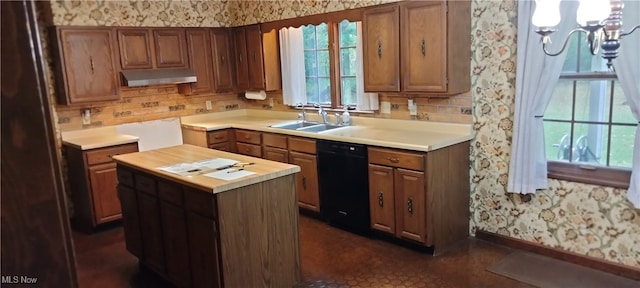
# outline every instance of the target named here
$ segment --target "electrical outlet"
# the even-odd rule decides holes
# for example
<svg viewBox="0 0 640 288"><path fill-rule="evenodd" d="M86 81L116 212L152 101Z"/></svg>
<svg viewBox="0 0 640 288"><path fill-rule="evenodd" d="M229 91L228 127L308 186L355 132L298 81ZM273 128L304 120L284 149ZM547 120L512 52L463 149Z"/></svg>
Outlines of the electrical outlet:
<svg viewBox="0 0 640 288"><path fill-rule="evenodd" d="M382 101L380 105L380 113L385 114L390 114L391 112L391 103L387 101Z"/></svg>
<svg viewBox="0 0 640 288"><path fill-rule="evenodd" d="M208 100L204 103L206 103L206 110L208 111L212 110L212 104L210 100Z"/></svg>
<svg viewBox="0 0 640 288"><path fill-rule="evenodd" d="M268 103L269 107L273 108L274 104L274 100L273 98L269 98L269 105Z"/></svg>
<svg viewBox="0 0 640 288"><path fill-rule="evenodd" d="M90 125L91 123L91 114L90 109L84 109L82 113L82 124L85 125Z"/></svg>

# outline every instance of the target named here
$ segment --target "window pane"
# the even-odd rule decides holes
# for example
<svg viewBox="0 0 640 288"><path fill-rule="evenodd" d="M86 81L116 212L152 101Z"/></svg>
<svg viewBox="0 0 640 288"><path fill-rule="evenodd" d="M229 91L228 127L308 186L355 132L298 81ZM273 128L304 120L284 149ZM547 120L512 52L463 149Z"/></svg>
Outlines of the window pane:
<svg viewBox="0 0 640 288"><path fill-rule="evenodd" d="M317 68L316 55L315 51L311 50L313 51L306 51L304 52L305 64L305 76L309 77L312 76L317 76Z"/></svg>
<svg viewBox="0 0 640 288"><path fill-rule="evenodd" d="M570 153L571 127L570 123L556 122L551 122L548 121L544 122L545 142L545 147L546 155L548 160L555 160L559 161L563 160L568 161Z"/></svg>
<svg viewBox="0 0 640 288"><path fill-rule="evenodd" d="M595 80L593 81L576 81L576 91L575 120L580 121L603 122L608 122L609 103L611 87L611 81L603 80Z"/></svg>
<svg viewBox="0 0 640 288"><path fill-rule="evenodd" d="M544 114L544 119L565 120L571 120L571 112L573 92L573 81L570 80L560 79L558 83L554 89L552 98Z"/></svg>
<svg viewBox="0 0 640 288"><path fill-rule="evenodd" d="M356 105L357 103L356 92L356 78L354 77L342 77L341 80L341 85L342 105Z"/></svg>
<svg viewBox="0 0 640 288"><path fill-rule="evenodd" d="M613 126L612 130L611 147L615 147L615 149L612 149L610 155L610 166L615 166L622 167L631 168L632 162L636 126Z"/></svg>
<svg viewBox="0 0 640 288"><path fill-rule="evenodd" d="M318 78L319 95L317 96L319 97L318 102L321 104L331 104L331 93L330 82L329 78Z"/></svg>
<svg viewBox="0 0 640 288"><path fill-rule="evenodd" d="M317 78L306 78L306 85L307 103L317 103L318 101L318 87Z"/></svg>
<svg viewBox="0 0 640 288"><path fill-rule="evenodd" d="M315 49L316 37L315 26L312 25L302 26L303 36L303 46L305 50L310 49Z"/></svg>
<svg viewBox="0 0 640 288"><path fill-rule="evenodd" d="M615 81L614 86L613 110L612 115L612 121L618 123L627 123L634 124L638 122L633 115L623 91L622 86L619 81Z"/></svg>
<svg viewBox="0 0 640 288"><path fill-rule="evenodd" d="M340 28L339 32L340 36L340 47L351 46L356 46L357 35L356 28L356 22L350 22L346 20L343 21L339 23Z"/></svg>
<svg viewBox="0 0 640 288"><path fill-rule="evenodd" d="M328 77L330 72L329 53L329 51L325 50L321 50L323 51L317 51L318 71L318 76L324 77Z"/></svg>
<svg viewBox="0 0 640 288"><path fill-rule="evenodd" d="M317 26L316 27L316 37L317 49L327 49L328 47L328 38L329 40L328 33L328 28L327 24L323 23Z"/></svg>
<svg viewBox="0 0 640 288"><path fill-rule="evenodd" d="M608 143L608 135L609 131L608 126L599 124L575 124L572 149L573 162L579 162L588 163L594 165L599 165L606 166L606 156L608 152L607 141Z"/></svg>
<svg viewBox="0 0 640 288"><path fill-rule="evenodd" d="M341 76L355 76L356 74L356 49L354 48L344 48L342 49L341 50L340 60L341 72Z"/></svg>

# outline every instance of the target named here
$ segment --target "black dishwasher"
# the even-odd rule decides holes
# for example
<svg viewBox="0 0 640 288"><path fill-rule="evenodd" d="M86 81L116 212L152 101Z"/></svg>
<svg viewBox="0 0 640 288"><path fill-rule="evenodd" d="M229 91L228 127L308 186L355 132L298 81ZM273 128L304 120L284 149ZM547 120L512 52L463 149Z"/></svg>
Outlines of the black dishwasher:
<svg viewBox="0 0 640 288"><path fill-rule="evenodd" d="M370 224L369 205L367 150L365 145L338 142L322 140L317 140L318 174L321 216L331 224L359 233L365 233L369 231Z"/></svg>

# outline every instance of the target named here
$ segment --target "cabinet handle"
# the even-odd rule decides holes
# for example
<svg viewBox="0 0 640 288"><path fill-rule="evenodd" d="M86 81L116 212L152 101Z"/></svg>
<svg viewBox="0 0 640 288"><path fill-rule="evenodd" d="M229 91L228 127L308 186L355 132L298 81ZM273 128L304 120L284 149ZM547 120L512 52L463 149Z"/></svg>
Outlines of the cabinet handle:
<svg viewBox="0 0 640 288"><path fill-rule="evenodd" d="M304 190L306 190L307 187L306 182L306 177L303 176L302 181L302 185Z"/></svg>
<svg viewBox="0 0 640 288"><path fill-rule="evenodd" d="M383 197L383 193L381 190L379 193L378 199L378 203L380 207L383 207L384 205Z"/></svg>
<svg viewBox="0 0 640 288"><path fill-rule="evenodd" d="M224 63L225 61L225 57L223 56L221 56L221 62Z"/></svg>
<svg viewBox="0 0 640 288"><path fill-rule="evenodd" d="M90 55L90 66L92 73L93 73L95 69L93 59Z"/></svg>
<svg viewBox="0 0 640 288"><path fill-rule="evenodd" d="M253 60L255 64L256 61L256 53L254 50L253 55Z"/></svg>
<svg viewBox="0 0 640 288"><path fill-rule="evenodd" d="M249 135L245 135L244 138L246 139L250 139L250 136Z"/></svg>
<svg viewBox="0 0 640 288"><path fill-rule="evenodd" d="M378 43L377 50L379 58L383 57L382 56L382 46L381 41L378 41Z"/></svg>
<svg viewBox="0 0 640 288"><path fill-rule="evenodd" d="M407 210L409 214L412 214L413 212L413 206L412 199L410 196L407 201Z"/></svg>
<svg viewBox="0 0 640 288"><path fill-rule="evenodd" d="M239 57L239 62L242 64L243 63L243 59L241 54Z"/></svg>
<svg viewBox="0 0 640 288"><path fill-rule="evenodd" d="M387 157L388 160L393 163L399 163L400 159L399 161L399 158L395 158Z"/></svg>
<svg viewBox="0 0 640 288"><path fill-rule="evenodd" d="M422 39L421 44L421 51L423 56L426 56L426 44L424 39Z"/></svg>
<svg viewBox="0 0 640 288"><path fill-rule="evenodd" d="M219 136L221 135L217 136L214 136L214 139L221 139L225 137L223 136Z"/></svg>
<svg viewBox="0 0 640 288"><path fill-rule="evenodd" d="M246 152L249 153L253 150L250 148L246 148Z"/></svg>

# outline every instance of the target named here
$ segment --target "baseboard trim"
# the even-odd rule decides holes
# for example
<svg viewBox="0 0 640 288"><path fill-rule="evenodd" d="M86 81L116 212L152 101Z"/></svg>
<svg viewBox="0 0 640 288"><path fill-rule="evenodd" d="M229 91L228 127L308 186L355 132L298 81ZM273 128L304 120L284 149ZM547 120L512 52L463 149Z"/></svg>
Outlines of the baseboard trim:
<svg viewBox="0 0 640 288"><path fill-rule="evenodd" d="M636 269L632 267L627 266L583 255L555 248L545 246L535 243L505 236L494 233L481 230L477 230L475 236L476 238L497 244L542 255L583 266L613 274L624 277L636 280L640 280L640 269Z"/></svg>

